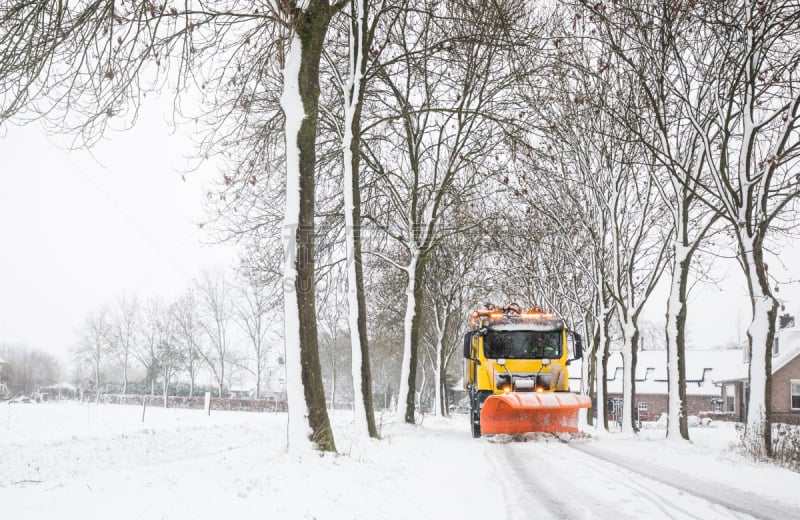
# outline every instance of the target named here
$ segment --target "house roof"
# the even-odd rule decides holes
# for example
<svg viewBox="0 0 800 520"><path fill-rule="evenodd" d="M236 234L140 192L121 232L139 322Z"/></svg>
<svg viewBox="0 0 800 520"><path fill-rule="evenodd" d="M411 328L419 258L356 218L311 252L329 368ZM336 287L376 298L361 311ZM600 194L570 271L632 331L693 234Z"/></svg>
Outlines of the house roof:
<svg viewBox="0 0 800 520"><path fill-rule="evenodd" d="M772 374L777 372L800 354L800 327L789 327L778 330L779 354L772 357ZM748 380L749 374L749 365L744 359L744 353L742 353L743 362L739 366L732 370L715 375L714 379L716 383L721 383Z"/></svg>
<svg viewBox="0 0 800 520"><path fill-rule="evenodd" d="M779 341L779 354L773 358L772 367L772 372L774 373L782 368L800 354L800 328L795 327L785 328L780 330Z"/></svg>
<svg viewBox="0 0 800 520"><path fill-rule="evenodd" d="M687 395L701 395L716 396L720 394L720 388L713 383L719 379L718 374L734 373L743 364L743 354L741 349L718 349L714 350L687 350L685 360L687 388ZM636 393L641 394L668 394L667 351L661 351L642 351L637 354L636 381ZM611 353L608 361L606 378L609 393L621 394L623 390L623 364L621 352L617 351ZM576 362L570 365L571 386L580 380L580 364Z"/></svg>

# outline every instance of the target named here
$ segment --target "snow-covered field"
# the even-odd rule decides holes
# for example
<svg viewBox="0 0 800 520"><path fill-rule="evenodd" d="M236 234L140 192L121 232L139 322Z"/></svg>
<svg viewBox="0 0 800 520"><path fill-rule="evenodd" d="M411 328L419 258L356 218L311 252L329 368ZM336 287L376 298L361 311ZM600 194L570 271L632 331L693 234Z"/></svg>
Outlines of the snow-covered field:
<svg viewBox="0 0 800 520"><path fill-rule="evenodd" d="M350 413L336 413L333 418L339 455L295 455L285 452L285 414L229 412L213 412L210 417L198 410L148 408L143 422L141 407L69 403L2 404L0 419L0 519L167 519L274 518L283 519L570 518L800 518L800 474L748 461L729 449L736 436L732 424L721 423L691 430L692 444L664 442L664 430L646 428L636 439L608 433L564 442L548 437L525 442L503 437L471 439L465 415L443 420L426 417L420 426L382 423L382 441L353 440Z"/></svg>

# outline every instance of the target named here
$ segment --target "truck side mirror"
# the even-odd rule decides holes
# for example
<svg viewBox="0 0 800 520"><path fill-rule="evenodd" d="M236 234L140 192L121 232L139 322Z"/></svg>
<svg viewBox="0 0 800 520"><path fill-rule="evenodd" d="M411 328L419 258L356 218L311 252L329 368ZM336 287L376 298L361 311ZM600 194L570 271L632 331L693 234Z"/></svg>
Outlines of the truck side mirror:
<svg viewBox="0 0 800 520"><path fill-rule="evenodd" d="M464 335L463 352L464 357L468 359L472 358L471 348L472 344L472 338L473 332L469 332Z"/></svg>
<svg viewBox="0 0 800 520"><path fill-rule="evenodd" d="M578 360L582 359L583 355L582 339L581 335L575 332L572 332L573 337L574 341L574 355L573 359Z"/></svg>

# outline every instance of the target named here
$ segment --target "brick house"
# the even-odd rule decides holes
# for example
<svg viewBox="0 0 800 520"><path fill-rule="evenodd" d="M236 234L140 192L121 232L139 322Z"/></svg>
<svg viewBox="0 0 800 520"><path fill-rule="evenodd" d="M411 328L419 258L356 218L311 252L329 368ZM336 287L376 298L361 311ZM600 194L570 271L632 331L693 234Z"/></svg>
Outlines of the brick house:
<svg viewBox="0 0 800 520"><path fill-rule="evenodd" d="M742 351L738 349L716 349L714 350L687 350L685 354L686 376L686 395L688 415L711 416L721 419L725 418L723 395L720 386L714 383L718 373L729 373L742 365ZM635 405L641 421L655 421L668 411L667 351L641 351L637 355L635 394ZM623 366L621 352L612 352L609 358L607 370L607 381L608 397L607 410L610 420L617 420L622 411L623 385Z"/></svg>
<svg viewBox="0 0 800 520"><path fill-rule="evenodd" d="M779 317L779 324L772 350L771 405L773 421L790 424L800 424L800 328L796 327L794 317L787 314ZM742 364L737 369L714 378L716 384L721 386L724 410L732 415L734 420L744 422L746 415L746 405L749 394L747 352L741 350Z"/></svg>

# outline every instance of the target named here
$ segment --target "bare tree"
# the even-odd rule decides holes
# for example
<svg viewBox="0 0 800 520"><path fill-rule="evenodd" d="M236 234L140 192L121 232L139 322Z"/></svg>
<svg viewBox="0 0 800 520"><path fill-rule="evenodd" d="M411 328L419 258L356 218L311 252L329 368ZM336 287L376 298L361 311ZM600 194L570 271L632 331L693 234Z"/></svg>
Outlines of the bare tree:
<svg viewBox="0 0 800 520"><path fill-rule="evenodd" d="M368 221L399 247L400 256L393 258L379 251L370 250L406 275L405 335L397 418L413 424L414 416L423 279L429 256L441 238L460 230L442 226L440 219L450 205L479 193L485 178L501 169L505 160L504 138L517 128L519 113L506 103L513 94L518 72L530 66L538 35L536 25L524 3L477 5L467 2L451 2L441 9L437 2L426 2L412 10L405 11L393 25L393 32L376 73L381 84L373 83L370 111L376 122L365 126L374 137L366 141L366 163L376 179L370 196ZM513 68L497 66L505 60L515 63Z"/></svg>
<svg viewBox="0 0 800 520"><path fill-rule="evenodd" d="M372 381L367 332L366 301L364 292L362 242L361 238L362 214L360 169L361 161L361 118L367 83L367 69L371 54L374 61L379 53L373 45L378 21L384 13L386 1L350 0L350 16L348 22L349 47L347 71L345 76L336 75L344 102L344 116L342 142L343 162L343 185L345 240L347 269L348 321L350 332L352 373L354 394L354 410L357 432L363 432L374 438L378 436L372 399ZM371 10L373 4L377 4L377 9Z"/></svg>
<svg viewBox="0 0 800 520"><path fill-rule="evenodd" d="M663 221L664 208L655 191L652 175L637 179L634 172L625 172L627 179L616 184L618 188L614 193L612 219L612 274L608 289L615 303L623 341L622 349L624 378L623 385L623 431L635 432L637 412L634 406L636 375L636 362L639 345L639 317L663 272L668 260L668 249L672 228L663 228L658 224Z"/></svg>
<svg viewBox="0 0 800 520"><path fill-rule="evenodd" d="M551 22L550 33L556 35L547 48L549 59L546 74L526 86L529 103L542 123L528 129L526 142L521 145L514 161L517 179L503 179L526 204L523 217L533 223L529 243L545 245L546 251L563 251L552 256L534 251L526 252L527 243L506 245L523 263L523 274L533 271L540 273L532 281L538 297L569 301L567 273L574 272L572 284L579 283L589 294L578 292L573 298L581 298L586 332L591 330L592 348L582 366L594 403L592 413L596 413L601 428L608 428L605 406L607 391L606 369L611 339L610 329L616 310L609 290L611 278L612 218L614 187L614 165L608 163L616 141L611 137L613 121L598 106L608 97L607 84L595 75L583 74L583 68L589 67L592 61L591 50L582 39L574 43L561 37L566 17L555 16ZM541 268L536 264L544 259L549 267ZM560 258L572 264L567 268ZM525 262L533 264L525 269Z"/></svg>
<svg viewBox="0 0 800 520"><path fill-rule="evenodd" d="M155 386L160 370L158 348L164 337L164 319L168 311L161 300L153 298L147 301L143 309L142 319L139 325L141 341L137 342L133 353L145 369L145 381L150 387L150 395L155 396Z"/></svg>
<svg viewBox="0 0 800 520"><path fill-rule="evenodd" d="M175 326L174 338L182 352L181 357L185 369L189 377L189 397L193 396L197 377L201 363L200 349L202 332L198 301L196 291L193 287L188 287L179 297L171 309Z"/></svg>
<svg viewBox="0 0 800 520"><path fill-rule="evenodd" d="M255 369L252 371L256 377L256 399L260 398L266 362L271 348L266 340L269 330L270 318L269 314L274 308L273 302L274 298L263 284L252 276L245 275L242 286L238 288L238 297L234 301L234 313L236 322L248 338L255 363Z"/></svg>
<svg viewBox="0 0 800 520"><path fill-rule="evenodd" d="M162 329L161 337L156 348L158 363L162 377L163 403L164 408L167 408L170 385L174 375L185 362L184 358L185 352L178 344L176 340L176 324L174 304L165 315L161 325Z"/></svg>
<svg viewBox="0 0 800 520"><path fill-rule="evenodd" d="M445 416L449 414L447 399L447 375L452 359L461 354L460 332L465 328L465 319L469 314L469 306L476 298L476 288L473 284L473 277L483 251L473 245L473 237L467 234L449 236L432 256L425 282L425 289L430 306L430 312L426 312L423 320L424 330L423 338L429 362L433 370L434 414L438 416Z"/></svg>
<svg viewBox="0 0 800 520"><path fill-rule="evenodd" d="M117 299L111 316L113 341L112 346L112 354L116 357L122 368L123 384L122 393L127 395L128 381L128 369L139 330L139 306L138 299L134 296L122 296Z"/></svg>
<svg viewBox="0 0 800 520"><path fill-rule="evenodd" d="M88 362L92 368L94 378L95 402L99 403L101 370L103 364L111 350L111 340L112 330L109 318L109 309L105 306L89 313L85 319L80 339L75 351L75 355L79 361Z"/></svg>
<svg viewBox="0 0 800 520"><path fill-rule="evenodd" d="M0 344L0 357L5 362L0 370L0 396L7 398L7 392L13 394L29 394L37 391L42 387L48 386L59 382L61 368L57 359L51 353L22 344Z"/></svg>
<svg viewBox="0 0 800 520"><path fill-rule="evenodd" d="M233 316L232 299L232 287L225 273L221 271L205 271L197 282L196 288L200 304L201 318L200 325L208 341L207 348L202 348L198 352L212 372L217 383L218 397L223 397L225 393L225 386L226 366L230 360L230 345L229 328Z"/></svg>
<svg viewBox="0 0 800 520"><path fill-rule="evenodd" d="M326 409L318 349L314 284L315 280L315 222L315 179L317 126L319 91L319 66L326 35L332 16L345 5L341 3L330 4L327 0L308 0L301 6L296 6L288 20L293 29L284 71L284 89L280 102L285 116L286 156L286 208L284 222L284 264L283 287L285 322L287 389L290 410L289 433L290 444L300 444L306 438L324 451L335 451L334 439Z"/></svg>

